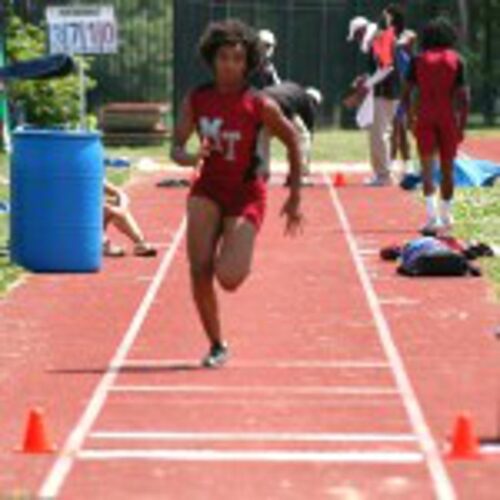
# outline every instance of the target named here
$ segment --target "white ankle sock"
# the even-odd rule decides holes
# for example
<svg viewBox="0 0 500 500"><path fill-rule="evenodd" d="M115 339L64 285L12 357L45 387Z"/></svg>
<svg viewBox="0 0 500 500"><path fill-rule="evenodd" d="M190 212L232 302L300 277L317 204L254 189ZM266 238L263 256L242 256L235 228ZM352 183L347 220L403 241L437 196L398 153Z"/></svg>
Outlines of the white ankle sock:
<svg viewBox="0 0 500 500"><path fill-rule="evenodd" d="M427 216L429 220L431 219L435 219L437 216L437 208L436 199L435 195L431 195L426 197L426 204Z"/></svg>

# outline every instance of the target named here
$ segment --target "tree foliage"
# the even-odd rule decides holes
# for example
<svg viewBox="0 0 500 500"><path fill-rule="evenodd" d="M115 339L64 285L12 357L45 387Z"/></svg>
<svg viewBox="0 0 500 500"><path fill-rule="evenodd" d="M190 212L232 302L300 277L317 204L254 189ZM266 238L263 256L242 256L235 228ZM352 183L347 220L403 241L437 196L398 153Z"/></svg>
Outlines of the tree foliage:
<svg viewBox="0 0 500 500"><path fill-rule="evenodd" d="M164 101L168 99L171 89L173 57L173 9L171 0L165 0L153 2L144 2L140 0L118 0L114 2L119 29L119 53L112 56L104 56L96 59L94 75L99 75L101 86L98 93L98 99L105 100ZM85 0L95 4L95 0Z"/></svg>
<svg viewBox="0 0 500 500"><path fill-rule="evenodd" d="M57 126L64 125L75 126L79 123L80 107L80 88L79 77L75 74L64 78L42 81L15 81L9 85L9 97L15 109L22 110L25 121L30 124L43 127ZM47 41L44 29L24 21L14 15L9 15L6 32L7 36L6 50L8 60L12 63L35 58L45 55ZM87 83L88 90L96 84L88 78ZM89 61L82 61L88 70Z"/></svg>

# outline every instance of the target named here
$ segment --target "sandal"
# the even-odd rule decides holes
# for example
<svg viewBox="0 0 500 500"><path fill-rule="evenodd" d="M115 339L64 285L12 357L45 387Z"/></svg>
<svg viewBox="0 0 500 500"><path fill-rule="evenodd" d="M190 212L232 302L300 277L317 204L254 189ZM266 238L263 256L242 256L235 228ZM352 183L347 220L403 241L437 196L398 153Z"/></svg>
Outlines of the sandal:
<svg viewBox="0 0 500 500"><path fill-rule="evenodd" d="M125 256L126 254L125 250L121 247L116 245L114 245L110 242L105 242L103 245L103 254L105 257L116 258L121 258Z"/></svg>
<svg viewBox="0 0 500 500"><path fill-rule="evenodd" d="M142 257L149 258L156 257L158 253L158 250L150 244L145 242L144 243L140 243L135 246L134 251L134 255L137 257Z"/></svg>

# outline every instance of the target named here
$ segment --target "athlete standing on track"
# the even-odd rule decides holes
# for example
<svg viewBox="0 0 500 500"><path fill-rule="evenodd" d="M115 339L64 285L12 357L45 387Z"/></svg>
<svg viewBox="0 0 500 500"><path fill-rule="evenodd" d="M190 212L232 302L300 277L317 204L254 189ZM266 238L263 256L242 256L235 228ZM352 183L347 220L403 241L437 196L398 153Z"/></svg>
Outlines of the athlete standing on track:
<svg viewBox="0 0 500 500"><path fill-rule="evenodd" d="M408 84L404 93L404 99L407 109L411 109L410 104L412 91L418 89L418 110L415 116L410 116L410 121L415 132L421 161L427 212L427 221L422 231L427 234L451 231L453 223L451 208L454 191L454 162L459 145L463 139L469 111L469 93L465 79L464 64L459 54L453 49L456 43L456 31L446 18L438 18L431 21L424 29L422 40L422 51L412 62L407 80ZM441 177L441 204L439 214L437 209L433 176L434 157L438 152L440 157Z"/></svg>
<svg viewBox="0 0 500 500"><path fill-rule="evenodd" d="M192 188L188 201L188 229L187 240L193 295L202 324L211 344L210 351L203 361L205 367L221 367L228 359L228 345L223 338L214 283L216 279L225 291L236 291L250 274L255 241L264 217L266 202L266 188L264 180L257 175L259 164L255 149L260 128L266 127L285 144L288 150L291 176L290 193L281 212L286 218L286 232L293 235L300 229L302 220L300 187L301 167L301 156L298 136L290 121L285 118L277 104L249 88L248 81L251 74L260 64L262 59L261 48L257 34L250 28L236 19L210 24L200 42L201 57L213 73L214 83L195 89L185 98L180 118L175 131L171 158L181 166L200 168L200 174ZM198 154L191 154L185 149L189 139L196 130L202 144Z"/></svg>

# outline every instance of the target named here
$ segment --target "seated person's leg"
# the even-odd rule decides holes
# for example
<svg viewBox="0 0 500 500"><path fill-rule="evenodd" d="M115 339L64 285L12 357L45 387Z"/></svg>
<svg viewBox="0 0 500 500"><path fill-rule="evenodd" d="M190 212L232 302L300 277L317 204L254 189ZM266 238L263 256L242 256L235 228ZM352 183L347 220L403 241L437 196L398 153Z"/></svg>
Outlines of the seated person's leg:
<svg viewBox="0 0 500 500"><path fill-rule="evenodd" d="M152 257L157 255L157 250L150 244L146 240L137 222L130 211L121 207L112 205L107 203L105 206L105 225L111 224L127 237L135 244L134 253L137 256Z"/></svg>

